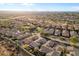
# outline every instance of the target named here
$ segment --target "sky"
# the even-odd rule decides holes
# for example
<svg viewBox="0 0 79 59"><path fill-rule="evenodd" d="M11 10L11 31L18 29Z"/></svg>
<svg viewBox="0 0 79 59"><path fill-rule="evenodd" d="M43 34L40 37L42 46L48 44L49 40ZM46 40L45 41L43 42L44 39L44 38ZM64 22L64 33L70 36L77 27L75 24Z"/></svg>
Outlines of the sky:
<svg viewBox="0 0 79 59"><path fill-rule="evenodd" d="M79 3L0 3L0 10L3 11L3 10L5 11L9 10L7 11L79 11Z"/></svg>

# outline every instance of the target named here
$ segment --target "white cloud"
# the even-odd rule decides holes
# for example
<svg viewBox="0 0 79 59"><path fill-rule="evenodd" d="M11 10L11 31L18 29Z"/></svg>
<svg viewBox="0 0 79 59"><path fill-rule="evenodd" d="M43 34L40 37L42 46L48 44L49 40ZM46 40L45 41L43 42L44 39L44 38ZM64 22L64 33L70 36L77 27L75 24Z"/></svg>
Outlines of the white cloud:
<svg viewBox="0 0 79 59"><path fill-rule="evenodd" d="M21 3L21 5L30 6L36 5L33 3Z"/></svg>
<svg viewBox="0 0 79 59"><path fill-rule="evenodd" d="M70 10L75 11L79 11L79 6L74 6L70 8Z"/></svg>
<svg viewBox="0 0 79 59"><path fill-rule="evenodd" d="M0 3L78 3L79 1L79 0L0 0Z"/></svg>
<svg viewBox="0 0 79 59"><path fill-rule="evenodd" d="M23 9L0 9L0 10L7 11L26 11Z"/></svg>

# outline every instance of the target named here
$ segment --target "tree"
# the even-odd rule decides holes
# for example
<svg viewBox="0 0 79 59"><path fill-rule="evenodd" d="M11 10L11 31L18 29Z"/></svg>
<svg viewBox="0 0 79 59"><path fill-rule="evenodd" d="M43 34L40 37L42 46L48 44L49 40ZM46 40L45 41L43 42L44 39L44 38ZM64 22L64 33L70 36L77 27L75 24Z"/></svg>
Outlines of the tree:
<svg viewBox="0 0 79 59"><path fill-rule="evenodd" d="M78 42L78 38L76 36L72 36L71 38L70 36L70 42L74 45Z"/></svg>
<svg viewBox="0 0 79 59"><path fill-rule="evenodd" d="M38 33L42 33L43 32L43 28L39 27L36 28L38 29L36 29Z"/></svg>

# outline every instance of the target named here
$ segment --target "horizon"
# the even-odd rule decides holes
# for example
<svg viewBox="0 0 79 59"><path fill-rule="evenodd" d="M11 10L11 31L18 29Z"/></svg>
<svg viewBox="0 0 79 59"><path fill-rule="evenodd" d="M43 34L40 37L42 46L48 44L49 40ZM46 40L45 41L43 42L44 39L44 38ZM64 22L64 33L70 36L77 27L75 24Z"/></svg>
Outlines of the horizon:
<svg viewBox="0 0 79 59"><path fill-rule="evenodd" d="M53 12L55 11L58 12L56 11L61 12L68 12L66 11L73 12L79 12L79 3L0 3L0 11L47 11L51 12L52 11Z"/></svg>
<svg viewBox="0 0 79 59"><path fill-rule="evenodd" d="M0 10L0 12L59 12L57 13L64 12L79 12L79 11L26 11L20 10L22 11L18 10Z"/></svg>

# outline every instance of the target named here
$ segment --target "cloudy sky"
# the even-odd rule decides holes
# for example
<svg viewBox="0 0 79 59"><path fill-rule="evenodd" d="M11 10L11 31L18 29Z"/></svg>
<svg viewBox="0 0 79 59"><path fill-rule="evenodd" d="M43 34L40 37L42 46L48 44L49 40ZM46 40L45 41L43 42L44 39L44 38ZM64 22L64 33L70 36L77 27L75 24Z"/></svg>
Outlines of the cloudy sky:
<svg viewBox="0 0 79 59"><path fill-rule="evenodd" d="M0 10L4 10L17 11L79 11L79 3L0 3Z"/></svg>

